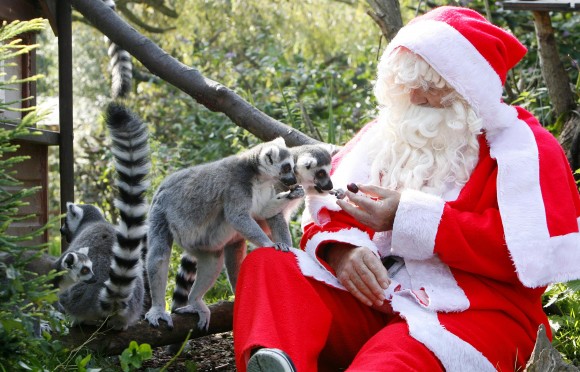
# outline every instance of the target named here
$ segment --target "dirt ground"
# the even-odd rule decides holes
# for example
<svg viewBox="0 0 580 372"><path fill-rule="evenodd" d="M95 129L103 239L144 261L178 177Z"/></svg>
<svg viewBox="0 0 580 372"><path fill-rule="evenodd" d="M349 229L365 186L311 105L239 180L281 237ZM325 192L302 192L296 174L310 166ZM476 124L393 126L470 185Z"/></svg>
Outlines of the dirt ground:
<svg viewBox="0 0 580 372"><path fill-rule="evenodd" d="M223 372L236 371L233 350L233 340L231 331L190 340L186 349L182 354L167 367L166 371L185 372L195 371L200 372L218 371ZM160 347L153 350L153 358L143 363L143 370L150 368L161 368L168 364L174 355L167 352L166 348Z"/></svg>

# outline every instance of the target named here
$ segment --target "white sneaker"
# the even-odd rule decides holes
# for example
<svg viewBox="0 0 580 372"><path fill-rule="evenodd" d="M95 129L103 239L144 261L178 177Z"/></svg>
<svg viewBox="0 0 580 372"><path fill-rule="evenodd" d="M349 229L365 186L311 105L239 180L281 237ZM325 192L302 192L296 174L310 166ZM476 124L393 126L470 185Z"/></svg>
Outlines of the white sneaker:
<svg viewBox="0 0 580 372"><path fill-rule="evenodd" d="M249 360L247 367L247 372L296 372L296 369L293 363L287 354L282 350L271 348L262 348L254 353Z"/></svg>

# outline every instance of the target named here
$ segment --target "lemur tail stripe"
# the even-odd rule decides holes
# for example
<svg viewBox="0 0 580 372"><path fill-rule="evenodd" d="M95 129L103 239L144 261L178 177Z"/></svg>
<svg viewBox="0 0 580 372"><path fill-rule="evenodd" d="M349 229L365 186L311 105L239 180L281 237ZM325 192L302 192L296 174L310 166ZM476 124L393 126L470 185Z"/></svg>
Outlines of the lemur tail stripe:
<svg viewBox="0 0 580 372"><path fill-rule="evenodd" d="M131 55L109 39L105 37L105 39L108 44L108 48L107 52L110 58L109 67L111 74L111 95L114 99L125 97L131 91L132 81L132 64ZM115 11L116 7L114 0L102 0L106 5Z"/></svg>
<svg viewBox="0 0 580 372"><path fill-rule="evenodd" d="M177 274L175 287L172 298L172 310L186 305L190 290L196 278L197 270L197 262L195 259L184 254L181 259L180 266Z"/></svg>
<svg viewBox="0 0 580 372"><path fill-rule="evenodd" d="M133 293L133 289L136 278L142 275L142 258L143 242L147 232L146 215L148 208L145 195L149 183L147 179L150 167L147 126L129 111L120 105L110 104L107 110L106 120L112 140L113 146L112 152L115 159L115 165L117 177L116 182L118 195L115 204L121 214L117 228L116 241L112 248L113 256L109 273L109 277L100 295L100 301L102 309L108 311L120 311L125 307Z"/></svg>

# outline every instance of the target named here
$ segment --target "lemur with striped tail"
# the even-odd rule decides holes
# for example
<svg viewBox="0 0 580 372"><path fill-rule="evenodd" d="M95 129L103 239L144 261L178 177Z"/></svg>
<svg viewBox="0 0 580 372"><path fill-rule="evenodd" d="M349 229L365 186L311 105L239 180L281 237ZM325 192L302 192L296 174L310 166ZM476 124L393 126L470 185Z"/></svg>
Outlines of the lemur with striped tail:
<svg viewBox="0 0 580 372"><path fill-rule="evenodd" d="M335 145L321 144L304 145L288 148L294 160L294 171L298 184L290 187L278 181L274 188L278 193L265 204L259 214L261 218L266 219L281 213L288 222L293 213L298 209L306 193L320 193L329 192L333 187L330 175L332 156L337 150ZM180 265L176 278L171 307L172 312L187 305L189 295L197 275L197 259L185 252L181 258ZM235 253L226 255L225 265L228 278L234 292L237 280L237 273L246 254L246 241L242 236L238 239L228 242L225 251ZM276 228L288 230L278 236L290 236L288 224L281 224Z"/></svg>
<svg viewBox="0 0 580 372"><path fill-rule="evenodd" d="M148 207L145 196L149 184L148 175L151 167L147 127L143 122L124 107L116 104L110 104L106 112L106 121L112 140L112 150L115 161L116 177L115 182L119 193L114 203L120 214L118 227L106 221L100 210L94 206L68 203L66 219L61 231L70 244L66 253L88 248L88 256L92 260L95 283L78 282L59 294L59 303L71 317L74 324L85 323L95 324L107 319L107 325L115 329L126 329L140 319L143 312L144 286L142 251L147 232L146 215Z"/></svg>

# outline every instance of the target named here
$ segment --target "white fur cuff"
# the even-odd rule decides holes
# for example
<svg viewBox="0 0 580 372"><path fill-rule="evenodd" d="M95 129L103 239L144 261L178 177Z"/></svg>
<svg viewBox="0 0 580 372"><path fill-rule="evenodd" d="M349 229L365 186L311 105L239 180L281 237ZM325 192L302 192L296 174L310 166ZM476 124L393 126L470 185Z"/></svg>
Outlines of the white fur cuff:
<svg viewBox="0 0 580 372"><path fill-rule="evenodd" d="M406 258L417 259L427 259L433 256L436 235L445 204L444 200L439 197L413 190L407 190L402 192L400 201L394 222L392 238L392 250L393 254Z"/></svg>

